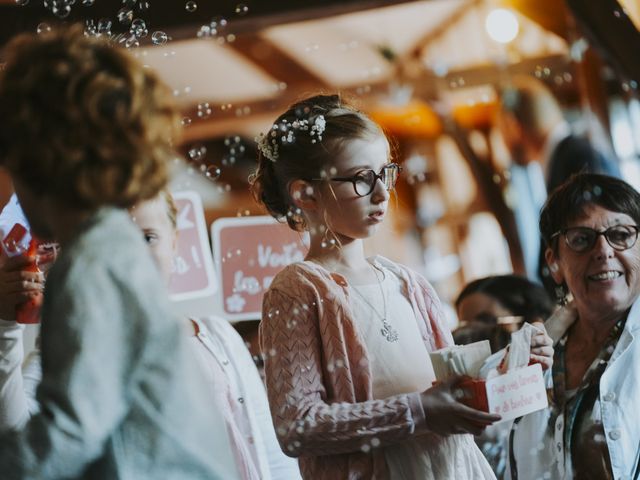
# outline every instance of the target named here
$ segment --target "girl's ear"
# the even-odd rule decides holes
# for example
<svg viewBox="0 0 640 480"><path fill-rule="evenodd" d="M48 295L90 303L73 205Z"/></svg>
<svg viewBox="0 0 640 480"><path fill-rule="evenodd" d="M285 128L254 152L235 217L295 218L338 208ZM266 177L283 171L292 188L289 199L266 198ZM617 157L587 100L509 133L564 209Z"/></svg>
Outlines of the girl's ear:
<svg viewBox="0 0 640 480"><path fill-rule="evenodd" d="M303 210L316 210L318 206L317 197L313 185L310 183L304 180L297 179L290 182L289 185L289 194L295 206Z"/></svg>

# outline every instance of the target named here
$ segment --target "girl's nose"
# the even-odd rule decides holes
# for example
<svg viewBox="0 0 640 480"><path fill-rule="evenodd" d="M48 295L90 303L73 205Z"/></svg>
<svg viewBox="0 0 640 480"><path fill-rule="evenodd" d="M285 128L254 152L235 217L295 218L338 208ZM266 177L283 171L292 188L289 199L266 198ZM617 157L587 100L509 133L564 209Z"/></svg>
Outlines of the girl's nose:
<svg viewBox="0 0 640 480"><path fill-rule="evenodd" d="M382 180L378 178L376 181L374 188L371 194L371 198L373 203L381 203L388 200L390 196L390 194Z"/></svg>

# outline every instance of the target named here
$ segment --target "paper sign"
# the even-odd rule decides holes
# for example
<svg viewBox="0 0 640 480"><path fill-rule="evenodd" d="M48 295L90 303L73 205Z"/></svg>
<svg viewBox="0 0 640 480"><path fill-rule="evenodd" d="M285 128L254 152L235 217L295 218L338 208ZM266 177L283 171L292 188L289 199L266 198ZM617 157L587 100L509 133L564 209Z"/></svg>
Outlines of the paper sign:
<svg viewBox="0 0 640 480"><path fill-rule="evenodd" d="M177 251L174 263L174 269L169 288L172 302L181 302L210 297L212 304L215 300L213 296L217 289L217 283L209 244L206 224L201 200L198 194L192 191L174 192L173 195L177 209L177 228L178 232L177 245Z"/></svg>
<svg viewBox="0 0 640 480"><path fill-rule="evenodd" d="M545 385L540 364L535 364L530 366L514 370L487 380L486 385L489 413L496 413L502 416L502 421L513 419L547 407L548 403Z"/></svg>
<svg viewBox="0 0 640 480"><path fill-rule="evenodd" d="M262 298L277 273L287 265L295 262L302 261L308 249L307 235L294 232L286 224L282 224L267 216L254 216L252 217L224 218L214 221L211 227L214 257L222 294L223 316L231 321L257 319L261 317Z"/></svg>

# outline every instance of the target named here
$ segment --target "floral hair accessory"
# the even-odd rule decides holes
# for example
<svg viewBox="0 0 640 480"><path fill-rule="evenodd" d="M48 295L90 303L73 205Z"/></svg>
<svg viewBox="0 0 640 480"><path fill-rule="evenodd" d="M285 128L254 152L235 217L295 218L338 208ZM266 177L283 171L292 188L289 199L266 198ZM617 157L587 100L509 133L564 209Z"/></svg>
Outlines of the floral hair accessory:
<svg viewBox="0 0 640 480"><path fill-rule="evenodd" d="M311 138L311 143L315 143L322 140L322 135L326 128L326 121L324 115L319 115L315 117L312 124L308 119L290 121L286 119L277 124L273 124L268 133L262 133L255 138L259 150L265 157L274 162L278 159L280 145L295 142L295 136L298 131L308 131Z"/></svg>

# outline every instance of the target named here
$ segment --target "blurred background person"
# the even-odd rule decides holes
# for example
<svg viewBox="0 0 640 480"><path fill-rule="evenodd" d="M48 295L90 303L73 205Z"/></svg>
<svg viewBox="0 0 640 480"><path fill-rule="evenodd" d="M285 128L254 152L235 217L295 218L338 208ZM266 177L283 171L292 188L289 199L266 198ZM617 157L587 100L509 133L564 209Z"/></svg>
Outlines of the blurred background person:
<svg viewBox="0 0 640 480"><path fill-rule="evenodd" d="M207 399L223 413L231 441L235 461L242 478L248 480L294 480L301 479L297 461L283 454L276 437L265 389L255 364L240 335L226 319L211 316L202 318L184 317L190 340L190 350L201 367L203 374L201 381L207 388ZM132 217L141 230L165 282L169 284L172 274L177 243L177 210L172 196L167 190L155 198L141 203L130 210Z"/></svg>
<svg viewBox="0 0 640 480"><path fill-rule="evenodd" d="M575 173L582 172L598 173L622 177L618 163L594 148L586 138L576 135L564 117L560 106L553 94L542 82L531 76L519 75L512 78L509 83L501 89L497 123L513 160L514 164L510 172L513 186L518 196L515 209L516 223L520 234L527 273L530 278L541 280L550 293L553 282L549 277L544 258L538 231L539 213L548 194Z"/></svg>
<svg viewBox="0 0 640 480"><path fill-rule="evenodd" d="M545 324L554 341L553 390L550 407L522 418L513 428L510 440L510 465L507 469L511 479L551 478L608 479L639 478L640 423L637 402L640 397L640 301L640 245L637 241L640 218L640 194L625 182L612 177L594 174L578 174L551 194L541 214L540 231L547 247L545 253L554 280L566 293L571 301L553 314Z"/></svg>
<svg viewBox="0 0 640 480"><path fill-rule="evenodd" d="M62 251L48 275L42 310L42 379L35 394L40 412L32 416L20 430L4 430L0 435L0 470L4 479L41 478L139 479L238 478L222 416L207 403L179 323L169 312L168 297L140 233L124 208L156 195L167 183L169 161L176 156L171 143L177 132L177 114L171 93L152 72L104 40L87 38L80 26L39 35L21 35L7 44L5 68L0 72L0 115L4 119L0 135L0 158L11 175L16 194L34 235L42 240L58 240Z"/></svg>
<svg viewBox="0 0 640 480"><path fill-rule="evenodd" d="M520 328L522 322L544 322L550 315L554 308L553 301L542 286L522 276L511 274L486 277L472 281L465 286L458 296L455 303L458 317L462 325L454 331L455 342L463 344L486 339L490 341L493 353L503 348L510 342L510 333Z"/></svg>
<svg viewBox="0 0 640 480"><path fill-rule="evenodd" d="M520 328L523 322L538 322L546 320L551 314L554 308L554 304L544 288L539 284L517 275L510 274L487 277L475 280L466 285L457 297L455 305L461 326L452 333L456 344L466 344L484 340L489 340L493 352L505 348L510 341L511 333ZM479 435L475 437L475 441L489 462L498 478L504 478L507 461L509 432L511 428L511 422L504 422L489 426Z"/></svg>

